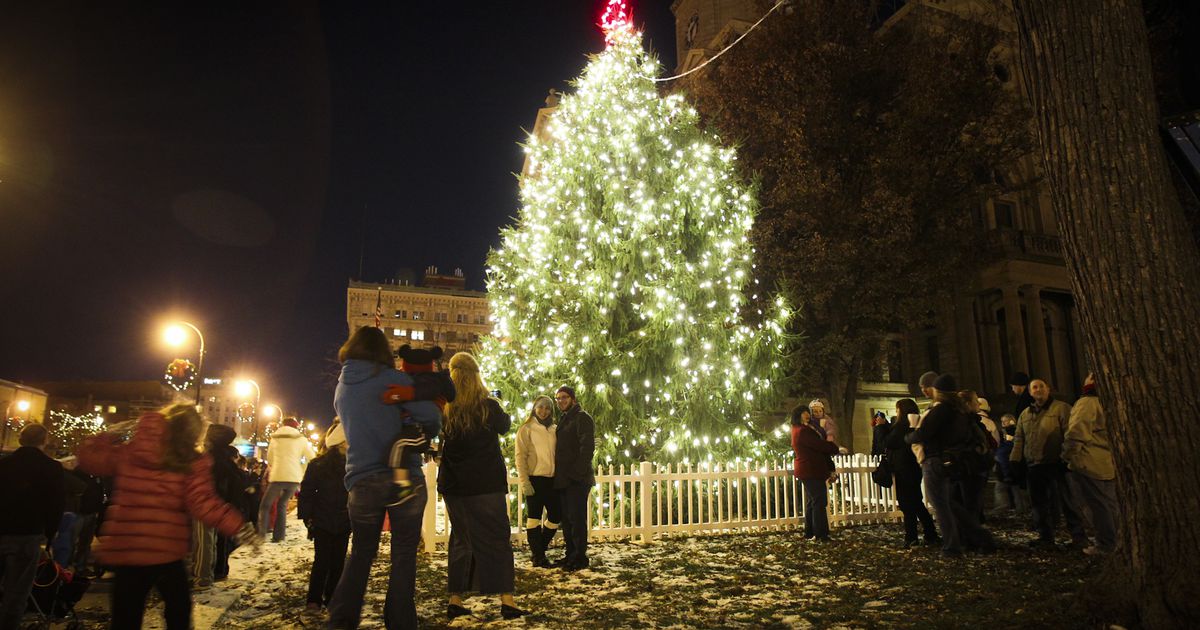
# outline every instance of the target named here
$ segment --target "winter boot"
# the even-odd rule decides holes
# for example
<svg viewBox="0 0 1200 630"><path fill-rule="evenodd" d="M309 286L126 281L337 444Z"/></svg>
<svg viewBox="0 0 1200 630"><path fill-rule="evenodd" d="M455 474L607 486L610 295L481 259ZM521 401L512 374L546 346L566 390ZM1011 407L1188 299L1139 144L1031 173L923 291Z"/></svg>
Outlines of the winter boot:
<svg viewBox="0 0 1200 630"><path fill-rule="evenodd" d="M527 538L531 554L531 562L533 567L547 567L549 564L545 555L544 528L540 526L533 528L527 528Z"/></svg>
<svg viewBox="0 0 1200 630"><path fill-rule="evenodd" d="M542 528L541 548L543 556L548 549L558 530L558 527L550 528L543 526ZM562 560L552 563L548 563L547 566L556 567L562 563Z"/></svg>

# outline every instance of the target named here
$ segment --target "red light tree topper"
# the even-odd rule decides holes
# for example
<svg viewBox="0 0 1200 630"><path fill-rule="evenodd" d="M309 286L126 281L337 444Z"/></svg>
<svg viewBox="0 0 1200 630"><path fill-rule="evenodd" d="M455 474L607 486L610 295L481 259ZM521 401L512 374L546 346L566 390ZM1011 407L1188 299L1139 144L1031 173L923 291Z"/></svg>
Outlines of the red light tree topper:
<svg viewBox="0 0 1200 630"><path fill-rule="evenodd" d="M624 32L632 29L632 20L630 11L625 0L609 0L601 16L601 26L605 36L606 45L611 46L618 33Z"/></svg>

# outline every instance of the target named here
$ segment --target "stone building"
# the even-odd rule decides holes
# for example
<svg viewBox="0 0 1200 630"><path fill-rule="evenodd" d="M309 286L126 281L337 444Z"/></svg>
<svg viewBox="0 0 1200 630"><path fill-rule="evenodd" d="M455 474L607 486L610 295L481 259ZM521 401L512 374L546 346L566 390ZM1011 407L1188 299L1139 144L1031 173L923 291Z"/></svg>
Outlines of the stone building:
<svg viewBox="0 0 1200 630"><path fill-rule="evenodd" d="M418 285L411 282L411 274L402 273L396 278L380 284L351 280L347 292L347 319L349 331L353 331L363 326L374 326L377 303L379 307L379 326L387 336L394 350L405 344L415 347L442 346L446 359L458 351L471 351L482 336L489 334L492 328L485 292L466 289L462 270L457 268L452 275L439 274L436 267L428 267Z"/></svg>
<svg viewBox="0 0 1200 630"><path fill-rule="evenodd" d="M1030 155L1000 175L1022 191L990 200L978 207L963 210L977 213L980 229L987 230L991 247L998 258L969 283L969 288L936 311L935 321L921 330L899 331L888 342L885 358L871 378L860 383L860 397L852 418L842 420L844 428L851 430L853 451L869 452L869 419L876 409L891 412L896 399L916 394L915 379L926 370L955 373L963 387L974 389L989 397L995 413L1004 411L1010 396L1006 381L1011 373L1019 370L1050 381L1064 398L1074 399L1086 372L1083 342L1048 192L1039 180L1035 160ZM691 70L728 45L762 16L754 0L675 0L671 7L676 19L677 73ZM913 0L899 5L881 29L916 19L979 19L981 3L970 0ZM1014 28L995 16L983 16L1009 36L993 53L996 77L1014 90L1022 89L1012 49L1015 44Z"/></svg>

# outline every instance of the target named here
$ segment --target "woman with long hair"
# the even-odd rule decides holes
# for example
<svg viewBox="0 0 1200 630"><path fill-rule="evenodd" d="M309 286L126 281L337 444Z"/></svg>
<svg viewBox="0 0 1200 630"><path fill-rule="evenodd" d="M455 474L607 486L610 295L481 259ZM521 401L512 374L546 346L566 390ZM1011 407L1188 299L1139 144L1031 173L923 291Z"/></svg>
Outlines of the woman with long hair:
<svg viewBox="0 0 1200 630"><path fill-rule="evenodd" d="M499 443L499 436L506 434L511 426L511 418L488 393L480 374L478 363L472 355L460 351L449 361L449 372L457 393L455 400L447 405L437 491L443 495L451 525L448 553L448 618L453 619L471 612L463 606L463 595L476 584L480 594L499 594L501 603L500 610L503 619L514 619L526 613L517 608L512 595L514 584L514 563L510 537L507 497L508 487L507 474Z"/></svg>
<svg viewBox="0 0 1200 630"><path fill-rule="evenodd" d="M809 407L802 404L795 407L791 413L791 442L794 453L794 475L800 482L805 492L804 520L805 538L820 541L829 541L828 502L828 482L836 469L832 457L839 452L838 445L828 440L825 432L818 421L814 421Z"/></svg>
<svg viewBox="0 0 1200 630"><path fill-rule="evenodd" d="M962 492L961 482L951 478L950 473L946 470L944 454L949 450L970 442L976 416L957 393L957 381L952 375L942 374L934 381L934 404L921 420L918 428L906 437L908 444L921 444L923 448L922 472L926 497L933 507L943 542L942 553L947 556L961 556L964 550L975 550L985 553L994 552L995 546L990 534L979 522L978 518L955 495Z"/></svg>
<svg viewBox="0 0 1200 630"><path fill-rule="evenodd" d="M554 486L556 435L553 413L554 404L550 397L542 395L534 400L529 416L517 431L515 450L515 459L519 480L526 499L526 528L532 563L534 567L549 567L545 553L561 522L561 506L558 493Z"/></svg>
<svg viewBox="0 0 1200 630"><path fill-rule="evenodd" d="M346 440L339 420L335 420L319 443L319 454L307 467L300 487L297 514L307 528L309 538L314 541L314 557L311 570L307 598L307 610L318 611L330 602L344 565L351 529L351 523L347 506L349 495L344 484L346 465Z"/></svg>
<svg viewBox="0 0 1200 630"><path fill-rule="evenodd" d="M262 542L237 508L222 501L215 493L212 475L213 459L198 450L205 423L193 405L178 404L141 416L127 444L122 434L106 432L89 439L78 448L79 467L94 475L114 478L114 493L94 551L100 564L115 568L116 577L111 599L111 628L118 629L141 628L148 592L154 587L163 598L166 627L170 630L185 630L191 627L191 596L184 559L189 550L193 518L240 542Z"/></svg>
<svg viewBox="0 0 1200 630"><path fill-rule="evenodd" d="M329 605L329 628L358 628L371 566L377 554L385 515L391 523L391 564L384 613L388 629L416 628L418 623L415 604L416 555L427 493L421 468L415 465L413 500L397 504L397 491L388 462L390 448L402 432L401 413L405 411L428 435L436 435L441 425L440 411L432 401L413 401L395 405L385 404L384 395L390 386L413 386L412 377L395 369L393 354L387 338L379 328L361 327L354 332L340 349L338 355L342 369L335 392L334 406L347 442L345 485L349 492L348 509L352 533L351 551Z"/></svg>
<svg viewBox="0 0 1200 630"><path fill-rule="evenodd" d="M921 468L911 447L904 440L913 430L912 423L919 415L919 408L914 400L907 398L896 402L896 420L890 427L884 439L884 446L894 477L894 489L903 516L905 535L904 548L912 547L918 542L918 522L923 529L925 544L932 547L941 543L932 517L924 503L921 490L922 475Z"/></svg>

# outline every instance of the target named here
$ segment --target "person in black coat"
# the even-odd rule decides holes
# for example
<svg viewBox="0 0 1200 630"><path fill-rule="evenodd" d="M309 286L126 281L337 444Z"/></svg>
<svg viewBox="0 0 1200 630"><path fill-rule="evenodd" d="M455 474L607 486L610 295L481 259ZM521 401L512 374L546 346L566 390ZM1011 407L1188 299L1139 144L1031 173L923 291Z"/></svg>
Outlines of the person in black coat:
<svg viewBox="0 0 1200 630"><path fill-rule="evenodd" d="M6 568L3 577L3 595L0 599L0 628L17 628L32 590L40 549L55 537L64 511L65 495L63 466L44 452L50 434L42 424L30 424L22 429L19 439L20 448L0 461L0 519L0 562Z"/></svg>
<svg viewBox="0 0 1200 630"><path fill-rule="evenodd" d="M559 565L568 572L586 568L590 565L587 553L588 538L587 511L591 489L595 484L593 461L595 446L595 424L591 416L581 408L576 398L574 388L563 386L556 391L555 402L563 414L558 423L555 457L555 488L559 490L562 509L561 529L563 533L566 553Z"/></svg>
<svg viewBox="0 0 1200 630"><path fill-rule="evenodd" d="M500 596L500 614L505 620L524 616L525 611L517 608L513 596L515 573L508 508L508 475L499 444L499 437L511 429L511 418L488 393L481 377L476 359L470 353L458 352L449 361L449 371L456 390L455 400L446 406L441 463L437 483L439 491L443 496L450 523L447 566L448 616L451 620L470 612L463 604L463 595L471 590Z"/></svg>
<svg viewBox="0 0 1200 630"><path fill-rule="evenodd" d="M326 434L320 449L321 453L308 465L300 487L297 514L298 518L303 521L314 544L314 558L311 570L307 598L307 609L318 610L327 605L332 597L343 569L351 531L351 524L348 508L348 494L344 480L346 472L346 443L344 431L336 420Z"/></svg>
<svg viewBox="0 0 1200 630"><path fill-rule="evenodd" d="M932 517L924 503L921 488L922 477L921 468L906 438L912 430L910 417L919 416L919 408L914 400L905 398L897 402L895 420L889 427L882 437L882 445L893 473L895 494L904 517L905 547L911 547L918 542L918 522L922 527L926 545L933 546L941 543Z"/></svg>
<svg viewBox="0 0 1200 630"><path fill-rule="evenodd" d="M970 443L978 417L957 394L957 381L952 375L942 374L934 382L934 404L920 420L918 427L905 438L909 444L919 444L923 446L924 459L921 464L926 498L933 507L943 541L942 554L948 556L961 556L964 550L975 550L985 553L994 552L995 546L990 533L979 523L978 516L968 509L958 497L960 481L953 479L945 464L945 454L952 449Z"/></svg>
<svg viewBox="0 0 1200 630"><path fill-rule="evenodd" d="M238 451L231 445L237 434L231 426L210 424L206 436L207 449L213 458L212 477L217 495L224 501L235 506L243 505L248 481L237 464ZM231 538L225 536L214 530L212 535L215 543L213 559L213 580L227 579L229 572L228 558L236 546Z"/></svg>

